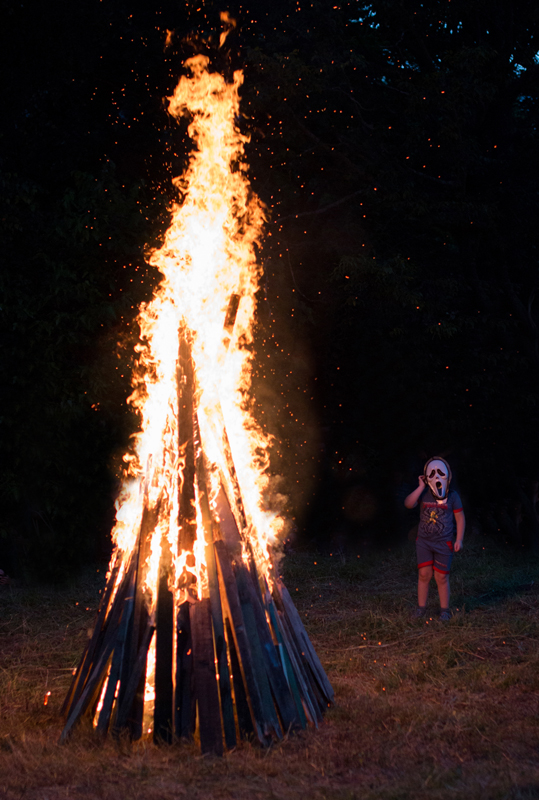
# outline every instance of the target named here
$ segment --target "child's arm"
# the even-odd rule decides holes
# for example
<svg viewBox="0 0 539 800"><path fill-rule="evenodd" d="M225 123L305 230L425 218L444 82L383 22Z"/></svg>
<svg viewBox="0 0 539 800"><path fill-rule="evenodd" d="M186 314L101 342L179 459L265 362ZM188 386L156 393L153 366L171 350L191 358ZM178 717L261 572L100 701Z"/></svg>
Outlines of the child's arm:
<svg viewBox="0 0 539 800"><path fill-rule="evenodd" d="M419 483L418 487L405 498L404 502L405 508L411 509L415 507L419 499L425 488L425 480L422 474L419 478Z"/></svg>
<svg viewBox="0 0 539 800"><path fill-rule="evenodd" d="M464 513L461 509L460 511L454 513L456 523L457 535L456 540L454 546L454 551L457 552L461 551L463 548L463 540L465 529L465 517Z"/></svg>

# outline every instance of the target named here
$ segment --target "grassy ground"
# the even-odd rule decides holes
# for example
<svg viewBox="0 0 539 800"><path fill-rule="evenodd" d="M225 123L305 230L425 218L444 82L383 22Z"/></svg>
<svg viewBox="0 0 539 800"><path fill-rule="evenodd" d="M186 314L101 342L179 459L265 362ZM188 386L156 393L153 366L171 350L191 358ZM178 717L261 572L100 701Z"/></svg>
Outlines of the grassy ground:
<svg viewBox="0 0 539 800"><path fill-rule="evenodd" d="M167 800L174 798L257 798L327 800L385 800L465 798L472 800L539 798L539 616L539 561L503 550L485 540L468 536L465 553L455 558L452 579L454 619L444 625L435 619L436 601L431 589L432 619L417 623L408 618L414 603L415 564L412 547L367 557L297 553L286 557L284 577L335 689L337 702L318 731L310 730L265 751L246 744L221 759L201 757L193 746L185 744L168 747L97 740L90 730L79 730L67 745L56 744L62 725L58 711L94 616L101 575L94 575L69 590L56 591L12 586L0 589L0 796L1 800L80 798Z"/></svg>

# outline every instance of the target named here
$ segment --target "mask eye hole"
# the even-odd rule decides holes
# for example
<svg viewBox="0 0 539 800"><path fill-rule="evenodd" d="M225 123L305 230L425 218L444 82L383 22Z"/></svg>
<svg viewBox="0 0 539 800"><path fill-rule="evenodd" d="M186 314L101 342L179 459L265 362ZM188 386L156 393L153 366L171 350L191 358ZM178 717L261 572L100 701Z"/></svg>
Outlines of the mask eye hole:
<svg viewBox="0 0 539 800"><path fill-rule="evenodd" d="M439 469L436 471L438 472L438 475L442 476L440 477L445 477L445 473Z"/></svg>
<svg viewBox="0 0 539 800"><path fill-rule="evenodd" d="M437 471L433 469L429 474L428 476L429 478L433 478L435 476L436 472Z"/></svg>

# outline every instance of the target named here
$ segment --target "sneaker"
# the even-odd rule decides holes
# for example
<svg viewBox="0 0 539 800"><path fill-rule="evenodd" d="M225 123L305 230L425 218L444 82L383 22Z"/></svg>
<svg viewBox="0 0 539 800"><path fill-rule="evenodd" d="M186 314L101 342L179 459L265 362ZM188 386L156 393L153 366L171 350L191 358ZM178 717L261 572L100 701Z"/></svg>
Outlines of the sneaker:
<svg viewBox="0 0 539 800"><path fill-rule="evenodd" d="M423 607L417 606L412 613L412 619L420 619L424 617L426 613L426 607L427 606Z"/></svg>
<svg viewBox="0 0 539 800"><path fill-rule="evenodd" d="M439 614L438 619L443 622L447 622L450 621L452 616L450 611L447 609L443 609L442 611L441 609Z"/></svg>

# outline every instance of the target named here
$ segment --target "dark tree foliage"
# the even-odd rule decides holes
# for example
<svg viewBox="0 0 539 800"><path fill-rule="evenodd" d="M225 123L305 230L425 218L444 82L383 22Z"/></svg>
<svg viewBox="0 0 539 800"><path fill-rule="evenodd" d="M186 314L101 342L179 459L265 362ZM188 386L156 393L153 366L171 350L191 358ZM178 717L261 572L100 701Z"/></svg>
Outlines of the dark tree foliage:
<svg viewBox="0 0 539 800"><path fill-rule="evenodd" d="M426 456L444 452L456 466L457 478L480 525L538 546L535 506L537 488L536 441L538 373L536 312L537 256L538 77L537 38L539 11L533 2L375 2L365 3L299 3L277 10L261 41L247 51L251 71L247 91L255 121L251 161L256 165L257 187L273 210L267 281L289 286L288 306L310 333L319 406L324 420L323 452L310 455L322 464L321 500L307 523L323 539L343 526L358 535L372 524L380 535L396 524L389 495L392 476L400 497L416 485L416 477ZM284 314L270 329L275 336L283 337Z"/></svg>
<svg viewBox="0 0 539 800"><path fill-rule="evenodd" d="M132 323L139 301L149 298L154 281L144 261L143 249L158 233L160 212L145 185L144 148L157 123L137 126L117 104L130 61L137 60L127 47L121 58L115 44L129 33L129 17L117 6L106 11L93 1L76 4L62 3L34 8L8 3L1 51L3 76L9 76L2 88L2 156L0 162L0 234L3 263L0 275L2 399L1 403L2 507L0 550L7 567L13 572L55 579L106 551L112 519L116 477L110 468L113 455L123 449L132 424L126 404L133 354ZM139 92L139 115L152 106L150 115L159 116L161 97L147 91ZM145 42L139 35L136 42L140 50Z"/></svg>
<svg viewBox="0 0 539 800"><path fill-rule="evenodd" d="M454 465L459 486L477 523L518 543L538 546L536 440L539 354L537 318L538 6L525 0L316 2L235 3L228 8L239 24L219 50L219 4L83 0L75 4L59 0L36 7L4 0L0 38L1 84L0 234L3 262L0 274L2 515L0 557L13 560L10 569L59 577L106 550L122 453L136 422L128 408L137 305L149 296L159 277L147 267L144 255L166 228L171 175L181 172L189 150L184 127L168 120L162 100L175 88L184 58L202 47L219 69L245 68L242 128L252 136L247 155L255 188L269 209L258 327L257 403L278 441L274 464L299 525L322 542L384 541L408 521L399 516L395 498L413 488L424 457L444 453Z"/></svg>

